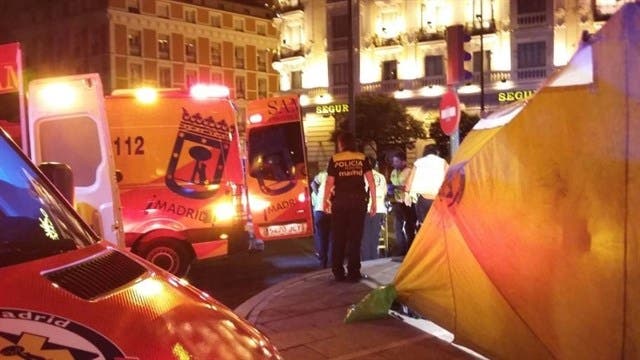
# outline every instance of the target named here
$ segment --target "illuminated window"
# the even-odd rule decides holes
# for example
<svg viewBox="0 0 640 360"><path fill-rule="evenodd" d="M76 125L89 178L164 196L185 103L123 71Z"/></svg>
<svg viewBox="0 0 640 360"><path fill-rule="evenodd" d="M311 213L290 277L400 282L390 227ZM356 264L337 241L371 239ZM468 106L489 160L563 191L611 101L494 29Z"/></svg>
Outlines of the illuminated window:
<svg viewBox="0 0 640 360"><path fill-rule="evenodd" d="M245 51L244 47L240 46L236 46L238 47L235 47L235 67L237 68L244 69L245 67Z"/></svg>
<svg viewBox="0 0 640 360"><path fill-rule="evenodd" d="M382 65L383 65L382 71L382 80L396 80L397 78L397 62L396 60L393 60L389 61L384 61Z"/></svg>
<svg viewBox="0 0 640 360"><path fill-rule="evenodd" d="M258 81L257 85L258 89L258 97L261 98L266 98L267 96L267 80L263 78L259 78Z"/></svg>
<svg viewBox="0 0 640 360"><path fill-rule="evenodd" d="M434 56L426 56L424 60L425 68L425 77L438 77L444 75L444 63L442 55L438 55Z"/></svg>
<svg viewBox="0 0 640 360"><path fill-rule="evenodd" d="M244 20L242 19L237 18L235 19L234 20L234 30L242 32L244 31Z"/></svg>
<svg viewBox="0 0 640 360"><path fill-rule="evenodd" d="M172 87L171 74L171 68L169 67L159 67L158 81L159 87L168 88Z"/></svg>
<svg viewBox="0 0 640 360"><path fill-rule="evenodd" d="M221 52L221 47L220 43L212 43L211 46L211 65L217 66L221 66L221 57L222 59Z"/></svg>
<svg viewBox="0 0 640 360"><path fill-rule="evenodd" d="M185 39L185 53L186 61L189 62L195 63L196 61L196 40L191 38L187 38L189 39Z"/></svg>
<svg viewBox="0 0 640 360"><path fill-rule="evenodd" d="M128 34L129 55L136 56L140 56L141 54L141 32L137 30L130 30L129 29Z"/></svg>
<svg viewBox="0 0 640 360"><path fill-rule="evenodd" d="M302 87L302 71L292 71L291 74L291 88L294 89L301 89Z"/></svg>
<svg viewBox="0 0 640 360"><path fill-rule="evenodd" d="M211 26L219 28L221 27L221 18L220 14L211 14L210 17L210 22Z"/></svg>
<svg viewBox="0 0 640 360"><path fill-rule="evenodd" d="M140 7L139 0L127 0L126 2L127 10L128 12L133 13L139 14L140 12Z"/></svg>
<svg viewBox="0 0 640 360"><path fill-rule="evenodd" d="M170 59L170 39L169 35L165 34L159 34L158 37L158 58L161 59L166 59L166 60Z"/></svg>
<svg viewBox="0 0 640 360"><path fill-rule="evenodd" d="M242 76L237 76L235 79L235 88L236 98L239 99L243 99L246 97L245 78Z"/></svg>
<svg viewBox="0 0 640 360"><path fill-rule="evenodd" d="M257 24L257 34L260 35L266 35L266 25L261 23L262 24Z"/></svg>
<svg viewBox="0 0 640 360"><path fill-rule="evenodd" d="M263 71L263 72L267 70L266 64L267 60L267 51L265 50L258 50L257 53L257 71Z"/></svg>
<svg viewBox="0 0 640 360"><path fill-rule="evenodd" d="M169 8L169 4L163 3L158 3L156 8L157 16L163 18L168 19L170 16Z"/></svg>
<svg viewBox="0 0 640 360"><path fill-rule="evenodd" d="M133 88L142 85L142 65L137 63L130 63L129 66L129 87Z"/></svg>
<svg viewBox="0 0 640 360"><path fill-rule="evenodd" d="M196 22L196 10L194 9L185 9L184 12L184 17L185 21L191 23L195 24Z"/></svg>

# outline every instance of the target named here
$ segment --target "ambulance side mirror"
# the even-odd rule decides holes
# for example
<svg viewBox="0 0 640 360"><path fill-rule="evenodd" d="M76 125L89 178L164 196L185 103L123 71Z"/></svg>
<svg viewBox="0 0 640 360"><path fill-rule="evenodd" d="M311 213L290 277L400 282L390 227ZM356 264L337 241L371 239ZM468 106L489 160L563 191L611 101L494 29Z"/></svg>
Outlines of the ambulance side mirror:
<svg viewBox="0 0 640 360"><path fill-rule="evenodd" d="M74 204L74 191L73 174L69 165L56 162L46 162L39 164L38 168L44 173L44 175L48 178L67 200L70 204Z"/></svg>

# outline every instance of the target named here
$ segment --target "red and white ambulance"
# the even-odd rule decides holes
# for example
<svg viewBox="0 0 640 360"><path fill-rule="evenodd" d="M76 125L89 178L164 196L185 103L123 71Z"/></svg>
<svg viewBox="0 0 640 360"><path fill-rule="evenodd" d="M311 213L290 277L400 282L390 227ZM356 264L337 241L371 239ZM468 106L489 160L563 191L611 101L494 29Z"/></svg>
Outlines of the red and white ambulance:
<svg viewBox="0 0 640 360"><path fill-rule="evenodd" d="M89 74L34 80L29 85L28 118L31 156L35 163L56 161L70 165L74 173L76 209L96 231L115 245L124 246L157 265L177 275L185 275L193 261L248 249L248 242L310 236L313 230L306 167L306 159L301 116L297 96L273 98L248 102L249 121L244 139L239 134L236 106L228 97L228 88L210 85L196 85L188 92L177 89L153 89L115 90L111 96L103 96L99 75ZM245 162L250 169L245 171Z"/></svg>

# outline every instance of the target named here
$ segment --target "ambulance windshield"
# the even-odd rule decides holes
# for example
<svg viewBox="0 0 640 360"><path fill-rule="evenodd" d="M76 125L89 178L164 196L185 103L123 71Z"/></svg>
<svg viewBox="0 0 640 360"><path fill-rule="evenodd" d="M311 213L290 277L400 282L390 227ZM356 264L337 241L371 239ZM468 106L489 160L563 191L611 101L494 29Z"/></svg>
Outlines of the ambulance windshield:
<svg viewBox="0 0 640 360"><path fill-rule="evenodd" d="M25 156L7 138L0 129L0 267L7 266L53 255L93 244L99 240L93 232L82 222L69 205L35 169Z"/></svg>
<svg viewBox="0 0 640 360"><path fill-rule="evenodd" d="M286 181L292 181L306 177L306 169L304 169L304 156L302 146L302 140L300 134L300 123L296 122L292 122L259 127L250 130L248 139L249 157L249 162L251 165L250 175L260 179L279 182Z"/></svg>

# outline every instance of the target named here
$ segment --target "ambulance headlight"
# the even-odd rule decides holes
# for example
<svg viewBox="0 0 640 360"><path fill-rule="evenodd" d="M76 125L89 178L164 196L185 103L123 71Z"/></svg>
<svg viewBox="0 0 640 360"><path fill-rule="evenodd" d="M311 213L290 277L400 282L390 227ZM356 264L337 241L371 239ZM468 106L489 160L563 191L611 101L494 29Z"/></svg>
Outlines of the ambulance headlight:
<svg viewBox="0 0 640 360"><path fill-rule="evenodd" d="M262 211L270 206L270 202L263 199L259 197L251 197L249 201L251 211Z"/></svg>
<svg viewBox="0 0 640 360"><path fill-rule="evenodd" d="M218 204L214 205L213 211L216 221L227 221L233 219L235 212L234 205L230 202L223 202Z"/></svg>

